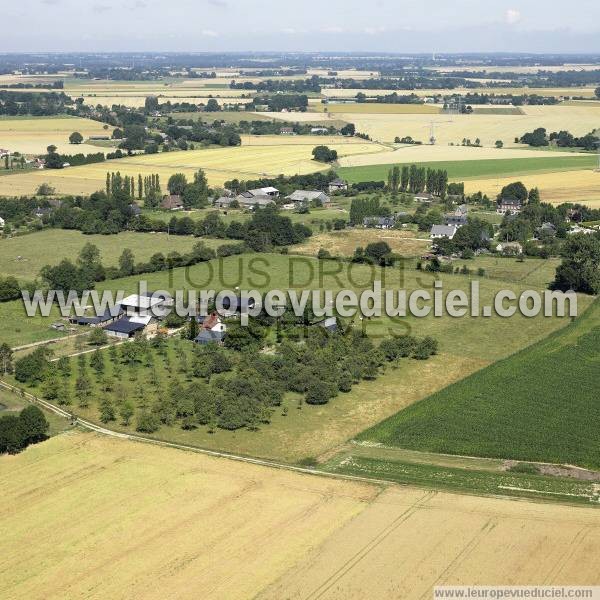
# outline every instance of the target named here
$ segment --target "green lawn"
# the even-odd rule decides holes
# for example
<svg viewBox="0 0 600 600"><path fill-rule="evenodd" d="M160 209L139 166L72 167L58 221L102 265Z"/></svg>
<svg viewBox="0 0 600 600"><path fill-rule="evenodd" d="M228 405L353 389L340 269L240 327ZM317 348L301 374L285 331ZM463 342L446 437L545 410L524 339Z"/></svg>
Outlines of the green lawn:
<svg viewBox="0 0 600 600"><path fill-rule="evenodd" d="M536 344L449 387L412 406L360 435L360 440L417 450L455 454L571 464L600 469L600 378L600 301L596 301L587 312L568 327ZM505 344L508 339L495 337L498 344Z"/></svg>
<svg viewBox="0 0 600 600"><path fill-rule="evenodd" d="M0 417L9 414L18 414L24 408L30 405L28 401L19 397L16 393L13 393L0 387ZM40 407L49 423L50 427L48 433L51 437L71 428L69 420L59 416L52 412L47 410L40 406Z"/></svg>
<svg viewBox="0 0 600 600"><path fill-rule="evenodd" d="M85 235L80 232L72 230L48 229L42 231L7 239L0 239L0 275L6 276L10 275L22 280L32 280L37 277L41 268L47 264L56 264L66 258L75 260L82 247L88 242L96 245L101 253L101 260L105 266L118 267L118 259L125 247L131 249L137 261L146 261L157 252L168 253L174 251L182 253L188 252L199 239L188 236L170 236L165 233L147 233L125 232L114 235ZM202 239L208 246L216 247L223 244L224 240Z"/></svg>
<svg viewBox="0 0 600 600"><path fill-rule="evenodd" d="M515 176L538 173L585 169L593 168L598 164L596 155L582 156L570 156L566 155L559 157L539 157L523 159L491 159L468 161L450 161L428 162L419 163L419 166L424 167L447 170L450 180L463 180L471 178L478 178L498 176ZM337 169L338 176L352 183L364 181L387 181L388 172L393 165L387 164L356 167L345 167Z"/></svg>

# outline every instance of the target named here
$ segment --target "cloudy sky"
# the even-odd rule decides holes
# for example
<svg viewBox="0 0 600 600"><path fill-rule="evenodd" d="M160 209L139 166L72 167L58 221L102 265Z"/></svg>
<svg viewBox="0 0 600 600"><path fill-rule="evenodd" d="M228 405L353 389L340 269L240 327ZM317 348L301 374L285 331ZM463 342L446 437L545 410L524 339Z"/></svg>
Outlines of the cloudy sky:
<svg viewBox="0 0 600 600"><path fill-rule="evenodd" d="M569 2L554 2L550 0L162 0L18 0L3 2L0 30L0 52L21 51L243 51L247 50L322 51L449 52L482 51L600 52L600 2L596 0L573 0Z"/></svg>

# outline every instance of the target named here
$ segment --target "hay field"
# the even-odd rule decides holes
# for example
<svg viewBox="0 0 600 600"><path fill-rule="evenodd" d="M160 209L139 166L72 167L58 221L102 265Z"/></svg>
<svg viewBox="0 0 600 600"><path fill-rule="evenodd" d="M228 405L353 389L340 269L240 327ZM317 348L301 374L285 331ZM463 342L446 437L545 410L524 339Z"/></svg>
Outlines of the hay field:
<svg viewBox="0 0 600 600"><path fill-rule="evenodd" d="M92 135L104 136L112 134L113 128L104 129L103 124L93 120L75 117L62 116L54 117L0 118L0 147L26 154L45 154L47 146L52 144L57 146L58 152L66 154L85 153L96 153L102 150L96 146L87 144L72 145L68 142L69 135L75 131L79 131L85 139Z"/></svg>
<svg viewBox="0 0 600 600"><path fill-rule="evenodd" d="M75 433L54 438L15 457L0 456L3 501L0 519L4 533L0 542L0 597L16 599L111 598L180 598L251 598L295 566L309 552L363 510L376 495L377 487L302 475L131 442L108 439L93 434Z"/></svg>
<svg viewBox="0 0 600 600"><path fill-rule="evenodd" d="M361 92L370 95L386 95L395 92L399 94L403 93L408 94L413 93L419 97L441 95L443 96L455 94L480 93L495 94L499 95L506 94L520 95L525 94L531 95L535 94L543 96L578 96L592 99L595 95L595 86L582 86L580 87L529 88L525 87L488 87L472 89L459 87L452 89L427 89L405 90L383 90L339 89L331 88L322 90L322 94L326 97L343 98L354 98L356 94Z"/></svg>
<svg viewBox="0 0 600 600"><path fill-rule="evenodd" d="M355 123L357 131L369 134L375 141L390 142L397 136L402 137L409 135L415 139L424 141L429 138L431 122L435 124L435 133L438 145L446 145L450 143L460 144L465 137L474 142L479 137L483 146L494 146L496 140L502 140L506 146L514 146L514 139L538 127L544 127L550 131L568 130L575 135L584 135L600 126L600 106L588 105L578 106L564 105L552 106L531 106L523 107L523 115L508 114L504 115L487 114L453 115L440 114L434 117L426 114L369 114L335 113L337 118Z"/></svg>
<svg viewBox="0 0 600 600"><path fill-rule="evenodd" d="M393 486L386 487L305 475L84 433L68 433L31 447L20 455L0 457L3 506L0 518L4 533L0 545L0 595L15 600L53 600L75 598L214 599L349 598L416 599L430 594L432 586L447 584L524 584L591 585L600 583L595 550L600 542L600 512L591 509L465 496Z"/></svg>
<svg viewBox="0 0 600 600"><path fill-rule="evenodd" d="M438 105L428 104L395 104L373 103L340 104L332 103L327 105L319 104L315 107L317 112L321 112L355 114L440 114L442 107Z"/></svg>
<svg viewBox="0 0 600 600"><path fill-rule="evenodd" d="M252 179L264 176L302 174L329 169L328 165L313 161L311 152L315 146L324 143L337 150L340 157L355 154L385 151L386 147L358 139L350 139L339 137L291 136L258 136L245 138L248 144L233 148L216 148L135 156L104 163L99 163L59 170L45 170L0 177L0 195L30 194L43 182L48 182L61 194L85 194L104 188L106 171L119 171L122 175L159 174L164 185L172 173L181 172L191 178L199 168L205 169L210 185L220 185L233 178Z"/></svg>
<svg viewBox="0 0 600 600"><path fill-rule="evenodd" d="M261 600L285 598L352 599L369 598L414 600L432 597L432 587L446 585L596 585L600 582L594 548L600 541L600 513L593 509L580 509L498 499L470 497L405 488L389 488L363 512L312 552L302 563L259 596Z"/></svg>
<svg viewBox="0 0 600 600"><path fill-rule="evenodd" d="M560 152L550 152L543 150L531 150L526 147L516 148L505 148L499 149L487 147L478 147L431 145L425 144L423 145L398 145L392 150L386 151L371 155L364 155L348 156L339 160L339 166L344 167L356 167L380 164L400 164L445 161L473 161L497 159L517 159L546 158L564 158L565 154ZM576 153L570 153L566 156L583 156L586 154Z"/></svg>
<svg viewBox="0 0 600 600"><path fill-rule="evenodd" d="M352 256L357 247L364 247L370 243L382 241L387 243L393 251L402 256L409 257L419 256L428 250L430 245L429 240L416 238L414 232L398 230L357 229L324 233L313 236L303 243L293 247L292 252L316 256L317 252L322 248L330 252L332 256Z"/></svg>
<svg viewBox="0 0 600 600"><path fill-rule="evenodd" d="M516 180L521 180L528 188L538 187L544 201L556 204L567 202L578 202L594 208L600 208L600 172L589 169L586 170L555 172L532 175L491 178L469 179L465 180L465 191L469 194L480 190L491 197L496 197L504 186Z"/></svg>

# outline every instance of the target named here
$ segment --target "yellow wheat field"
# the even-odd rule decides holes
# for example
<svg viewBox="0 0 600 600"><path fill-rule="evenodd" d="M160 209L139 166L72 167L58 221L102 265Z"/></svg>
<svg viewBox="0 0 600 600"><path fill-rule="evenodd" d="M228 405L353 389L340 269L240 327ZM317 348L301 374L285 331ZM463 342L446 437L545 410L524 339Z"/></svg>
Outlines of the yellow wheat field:
<svg viewBox="0 0 600 600"><path fill-rule="evenodd" d="M102 123L88 119L73 117L32 117L30 118L0 118L0 147L25 154L45 154L48 145L55 145L60 153L66 154L85 153L95 153L103 150L95 146L87 144L71 145L68 140L70 134L78 130L86 140L89 136L111 136L113 128L109 126L106 130Z"/></svg>
<svg viewBox="0 0 600 600"><path fill-rule="evenodd" d="M461 496L394 486L384 487L301 474L73 431L27 449L21 455L0 457L0 480L3 492L0 518L3 534L0 539L0 596L11 600L114 599L262 599L339 598L415 599L430 596L432 586L447 584L600 584L596 550L600 541L600 513L593 509Z"/></svg>
<svg viewBox="0 0 600 600"><path fill-rule="evenodd" d="M506 94L521 95L525 94L530 95L552 96L561 97L566 96L570 97L577 96L588 98L593 98L595 94L595 87L583 86L579 87L528 88L524 87L488 87L479 89L465 88L459 87L452 89L427 89L405 90L380 90L346 89L327 88L322 90L322 94L327 97L342 98L353 98L359 93L364 93L368 95L385 95L395 92L399 94L409 94L413 93L421 97L428 96L476 93L481 93L501 95Z"/></svg>
<svg viewBox="0 0 600 600"><path fill-rule="evenodd" d="M257 136L252 138L246 137L242 147L194 150L135 156L116 160L59 170L44 170L0 177L0 195L32 194L42 182L50 183L59 193L72 194L86 194L104 188L107 171L118 171L123 175L131 176L156 174L160 176L164 188L168 179L172 174L180 172L191 178L198 169L205 169L210 185L221 185L230 179L250 179L307 173L329 169L327 165L312 160L312 150L317 144L325 143L338 151L340 157L356 154L386 151L386 147L359 139L353 140L340 137L290 136Z"/></svg>
<svg viewBox="0 0 600 600"><path fill-rule="evenodd" d="M356 125L357 131L369 134L375 141L390 142L396 137L410 136L414 139L425 142L429 140L432 123L437 143L441 145L452 143L460 145L465 138L474 142L478 137L484 146L494 147L496 140L502 140L505 146L515 145L515 139L538 127L545 127L549 132L564 130L568 130L575 135L583 135L600 127L600 105L586 105L578 106L567 105L547 106L525 106L521 115L510 114L501 115L487 114L455 115L443 114L436 115L418 114L369 114L335 113L336 118L352 122Z"/></svg>
<svg viewBox="0 0 600 600"><path fill-rule="evenodd" d="M566 202L578 202L594 208L600 208L600 172L589 169L583 170L544 173L532 175L464 180L466 193L481 191L495 198L504 186L516 180L522 181L528 188L539 187L543 201L559 204Z"/></svg>
<svg viewBox="0 0 600 600"><path fill-rule="evenodd" d="M540 150L532 150L521 148L507 148L499 149L487 147L476 148L478 147L431 145L400 145L394 149L371 155L358 155L343 157L339 162L341 167L365 166L379 164L394 164L443 161L469 161L499 159L525 159L538 157L545 158L564 158L564 154L560 152L551 152ZM579 156L584 154L576 153L569 153L568 156Z"/></svg>
<svg viewBox="0 0 600 600"><path fill-rule="evenodd" d="M367 103L344 104L342 103L333 103L325 105L318 103L315 107L316 112L321 112L353 114L421 114L436 115L441 112L443 106L431 104L401 104Z"/></svg>

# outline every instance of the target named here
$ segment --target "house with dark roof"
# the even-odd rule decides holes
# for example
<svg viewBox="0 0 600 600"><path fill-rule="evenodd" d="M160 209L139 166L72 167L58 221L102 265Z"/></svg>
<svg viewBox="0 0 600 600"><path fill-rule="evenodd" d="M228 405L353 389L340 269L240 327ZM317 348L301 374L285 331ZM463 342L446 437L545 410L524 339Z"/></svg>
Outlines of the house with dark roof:
<svg viewBox="0 0 600 600"><path fill-rule="evenodd" d="M395 221L393 217L367 217L363 219L363 226L367 228L386 229L392 229L395 225Z"/></svg>
<svg viewBox="0 0 600 600"><path fill-rule="evenodd" d="M329 183L329 192L332 193L348 190L348 182L339 178L337 178Z"/></svg>
<svg viewBox="0 0 600 600"><path fill-rule="evenodd" d="M455 235L458 228L452 225L433 225L431 229L430 235L431 239L438 239L447 238L451 240L453 239Z"/></svg>
<svg viewBox="0 0 600 600"><path fill-rule="evenodd" d="M161 208L164 210L174 211L183 210L184 208L183 202L181 196L177 195L169 195L164 197L161 203Z"/></svg>
<svg viewBox="0 0 600 600"><path fill-rule="evenodd" d="M137 332L142 332L146 326L143 321L135 320L129 317L125 317L112 323L105 327L105 330L108 336L123 339L129 339L135 336Z"/></svg>
<svg viewBox="0 0 600 600"><path fill-rule="evenodd" d="M109 308L101 315L79 317L75 316L70 317L69 320L72 324L83 326L96 327L105 327L117 321L123 315L122 306L118 305L112 308Z"/></svg>

